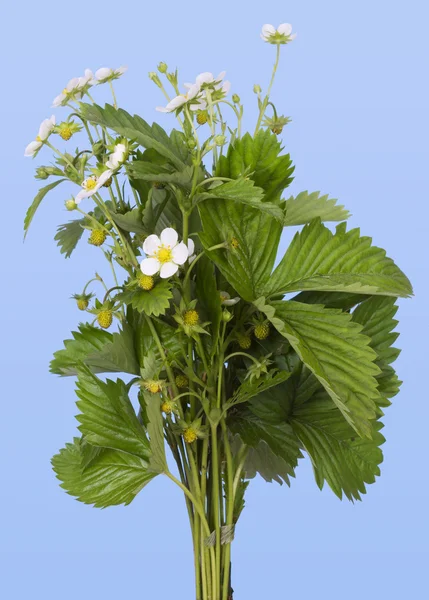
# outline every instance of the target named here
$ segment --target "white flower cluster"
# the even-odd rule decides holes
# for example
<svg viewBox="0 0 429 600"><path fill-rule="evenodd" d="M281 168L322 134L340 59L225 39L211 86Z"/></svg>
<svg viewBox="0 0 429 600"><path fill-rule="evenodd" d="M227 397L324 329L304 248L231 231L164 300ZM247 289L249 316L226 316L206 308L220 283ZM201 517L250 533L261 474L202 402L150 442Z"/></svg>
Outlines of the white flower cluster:
<svg viewBox="0 0 429 600"><path fill-rule="evenodd" d="M156 110L165 113L170 113L186 105L193 111L200 110L205 110L207 106L206 95L207 90L216 93L222 97L228 95L231 85L229 81L223 81L226 73L224 70L215 78L212 73L206 72L199 74L196 79L195 83L185 83L184 87L188 90L186 94L181 94L172 99L165 107L157 107Z"/></svg>
<svg viewBox="0 0 429 600"><path fill-rule="evenodd" d="M86 69L84 76L71 79L61 93L54 99L53 104L54 107L64 106L69 100L80 100L85 92L87 92L90 87L108 82L119 78L122 74L126 72L127 68L123 66L117 69L113 69L104 67L97 70L95 76L90 69Z"/></svg>
<svg viewBox="0 0 429 600"><path fill-rule="evenodd" d="M167 278L172 276L178 271L179 267L185 263L187 259L192 259L194 251L194 243L192 239L189 239L187 245L183 241L179 243L177 232L172 228L166 228L161 233L160 237L154 234L148 236L143 245L143 249L146 255L140 265L142 273L146 275L151 276L159 272L161 278Z"/></svg>

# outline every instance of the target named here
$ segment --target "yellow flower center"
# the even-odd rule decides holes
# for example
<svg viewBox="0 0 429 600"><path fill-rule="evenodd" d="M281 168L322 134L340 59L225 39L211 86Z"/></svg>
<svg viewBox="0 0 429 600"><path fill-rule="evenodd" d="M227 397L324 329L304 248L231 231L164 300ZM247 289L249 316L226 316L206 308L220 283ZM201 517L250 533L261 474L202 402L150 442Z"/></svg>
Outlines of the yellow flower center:
<svg viewBox="0 0 429 600"><path fill-rule="evenodd" d="M42 140L38 134L35 139L35 141L40 142L42 142Z"/></svg>
<svg viewBox="0 0 429 600"><path fill-rule="evenodd" d="M164 401L161 406L161 410L166 414L171 414L172 410L172 406L171 402L167 401Z"/></svg>
<svg viewBox="0 0 429 600"><path fill-rule="evenodd" d="M154 394L161 392L161 385L159 381L150 380L144 383L146 390Z"/></svg>
<svg viewBox="0 0 429 600"><path fill-rule="evenodd" d="M95 187L97 183L96 179L94 178L90 178L86 180L85 185L86 190L93 190Z"/></svg>
<svg viewBox="0 0 429 600"><path fill-rule="evenodd" d="M62 92L63 95L68 95L69 92L68 92L67 88L64 88Z"/></svg>
<svg viewBox="0 0 429 600"><path fill-rule="evenodd" d="M161 246L155 255L159 262L162 264L173 261L172 260L172 251L170 247L171 246Z"/></svg>
<svg viewBox="0 0 429 600"><path fill-rule="evenodd" d="M72 131L70 127L69 127L66 126L61 129L60 134L61 138L67 141L72 137Z"/></svg>
<svg viewBox="0 0 429 600"><path fill-rule="evenodd" d="M189 326L193 326L197 324L199 320L199 316L197 311L195 310L187 310L183 315L183 322L187 325Z"/></svg>
<svg viewBox="0 0 429 600"><path fill-rule="evenodd" d="M154 280L152 276L149 276L142 273L143 274L139 274L138 279L138 283L139 287L146 291L150 291L154 286Z"/></svg>
<svg viewBox="0 0 429 600"><path fill-rule="evenodd" d="M236 249L240 246L239 242L237 238L233 237L231 240L231 244L232 248Z"/></svg>
<svg viewBox="0 0 429 600"><path fill-rule="evenodd" d="M190 444L194 442L197 438L198 437L197 434L193 428L189 428L185 430L183 436L186 443Z"/></svg>

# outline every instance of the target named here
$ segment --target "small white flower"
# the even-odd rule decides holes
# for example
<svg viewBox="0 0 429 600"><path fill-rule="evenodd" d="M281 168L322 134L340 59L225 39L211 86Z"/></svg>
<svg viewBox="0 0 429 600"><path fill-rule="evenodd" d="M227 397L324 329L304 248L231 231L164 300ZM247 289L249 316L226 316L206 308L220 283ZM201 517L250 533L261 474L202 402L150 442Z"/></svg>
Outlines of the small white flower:
<svg viewBox="0 0 429 600"><path fill-rule="evenodd" d="M265 24L262 28L261 37L264 41L273 44L286 44L295 39L297 34L292 34L292 25L286 23L282 23L276 30L273 25L269 24Z"/></svg>
<svg viewBox="0 0 429 600"><path fill-rule="evenodd" d="M184 242L178 243L178 234L173 228L166 228L161 233L160 237L153 234L146 239L143 245L143 249L147 258L143 259L140 266L143 274L151 276L159 272L161 278L168 278L175 274L179 268L179 266L184 264L188 258L189 253L189 249Z"/></svg>
<svg viewBox="0 0 429 600"><path fill-rule="evenodd" d="M122 143L118 143L120 144L116 144L114 152L110 155L109 159L106 164L108 169L115 170L119 168L125 161L128 153L126 145Z"/></svg>
<svg viewBox="0 0 429 600"><path fill-rule="evenodd" d="M240 301L240 297L231 298L230 294L224 291L220 291L219 293L222 306L223 305L228 306L232 306L236 304Z"/></svg>
<svg viewBox="0 0 429 600"><path fill-rule="evenodd" d="M91 69L85 69L85 71L84 76L83 76L79 78L78 89L82 91L85 91L90 87L96 84L97 82Z"/></svg>
<svg viewBox="0 0 429 600"><path fill-rule="evenodd" d="M205 95L205 89L209 89L216 97L217 100L229 93L231 85L229 81L223 81L223 80L227 72L223 71L215 78L211 72L203 72L197 76L195 84L201 88L203 99ZM203 108L199 107L202 111L206 108L206 104L205 100L201 100L201 103L205 105ZM190 88L193 84L186 83L184 87Z"/></svg>
<svg viewBox="0 0 429 600"><path fill-rule="evenodd" d="M112 80L117 79L128 70L126 66L122 66L117 69L113 69L104 67L97 70L95 74L96 83L99 84L105 83Z"/></svg>
<svg viewBox="0 0 429 600"><path fill-rule="evenodd" d="M30 156L34 157L47 139L48 139L50 135L54 129L56 121L53 114L49 119L45 119L40 125L38 134L35 140L31 142L27 146L25 150L24 156Z"/></svg>
<svg viewBox="0 0 429 600"><path fill-rule="evenodd" d="M189 104L191 110L201 110L205 107L205 103L201 99L201 92L199 84L195 83L196 84L188 84L188 93L179 95L174 98L164 107L156 107L157 112L169 113L174 111L182 107L186 104Z"/></svg>
<svg viewBox="0 0 429 600"><path fill-rule="evenodd" d="M98 177L92 176L84 180L82 184L82 190L78 194L75 199L76 204L80 203L82 199L92 196L95 193L100 189L112 175L112 170L106 170Z"/></svg>
<svg viewBox="0 0 429 600"><path fill-rule="evenodd" d="M72 78L60 94L54 98L53 103L54 107L64 106L69 100L74 99L80 99L81 95L79 86L81 78Z"/></svg>

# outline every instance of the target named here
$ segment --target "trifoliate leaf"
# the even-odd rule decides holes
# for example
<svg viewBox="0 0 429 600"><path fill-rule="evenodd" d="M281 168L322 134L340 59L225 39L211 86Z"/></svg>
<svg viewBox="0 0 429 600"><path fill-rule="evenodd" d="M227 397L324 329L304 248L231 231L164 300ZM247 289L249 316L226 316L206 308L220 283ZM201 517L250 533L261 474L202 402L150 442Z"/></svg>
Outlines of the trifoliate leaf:
<svg viewBox="0 0 429 600"><path fill-rule="evenodd" d="M266 295L272 296L295 291L310 290L330 291L407 297L412 294L411 284L404 274L386 254L384 250L371 245L371 237L360 237L359 228L346 232L344 224L338 226L335 235L316 218L295 236L284 257L270 278L266 288Z"/></svg>
<svg viewBox="0 0 429 600"><path fill-rule="evenodd" d="M145 432L137 417L129 398L125 383L120 380L103 382L86 367L82 365L78 372L77 390L76 392L79 399L76 403L81 413L76 417L80 424L79 429L89 443L95 446L119 450L148 459L150 455L150 445Z"/></svg>
<svg viewBox="0 0 429 600"><path fill-rule="evenodd" d="M325 479L336 495L341 499L343 493L350 500L360 500L360 494L366 493L365 484L373 483L376 476L380 475L379 465L382 461L382 453L379 447L385 440L379 431L383 426L379 421L371 421L371 439L359 437L346 421L340 411L335 407L326 393L322 392L300 406L295 407L290 419L290 425L311 458L317 483L321 489Z"/></svg>
<svg viewBox="0 0 429 600"><path fill-rule="evenodd" d="M84 218L71 221L58 227L57 232L54 239L59 247L61 253L65 255L65 258L69 258L82 236L84 230L83 226L85 222L85 218Z"/></svg>
<svg viewBox="0 0 429 600"><path fill-rule="evenodd" d="M302 361L314 374L326 390L351 426L361 435L370 436L372 431L371 421L376 415L378 397L376 376L381 372L375 363L377 356L369 345L370 339L361 333L362 326L352 321L351 315L336 309L328 309L318 305L308 305L291 301L275 302L270 306L261 298L255 304L260 311L264 312L280 333L286 337Z"/></svg>
<svg viewBox="0 0 429 600"><path fill-rule="evenodd" d="M398 323L394 317L398 309L395 303L395 298L378 296L370 298L361 303L354 311L352 315L352 319L363 326L362 333L366 335L370 338L370 345L377 354L378 360L389 364L395 361L401 351L392 347L399 335L399 332L393 332Z"/></svg>
<svg viewBox="0 0 429 600"><path fill-rule="evenodd" d="M181 170L178 170L168 165L159 165L148 161L136 160L129 164L128 169L133 178L156 183L171 183L180 186L189 191L192 187L194 171L194 167L188 166ZM197 182L201 181L204 176L204 172L200 167L200 172L197 178Z"/></svg>
<svg viewBox="0 0 429 600"><path fill-rule="evenodd" d="M24 240L26 236L30 225L36 212L47 193L56 187L66 179L60 179L55 181L40 189L33 201L31 205L27 211L24 222Z"/></svg>
<svg viewBox="0 0 429 600"><path fill-rule="evenodd" d="M350 213L341 205L337 205L337 200L328 198L328 195L321 196L319 192L308 193L308 191L303 191L295 197L291 196L285 203L285 214L284 225L288 226L303 225L310 222L315 218L320 218L321 221L344 221L350 217Z"/></svg>
<svg viewBox="0 0 429 600"><path fill-rule="evenodd" d="M148 462L134 455L114 450L103 450L98 458L83 470L81 466L82 459L81 448L81 442L79 438L75 438L73 443L67 445L56 455L52 459L52 467L61 483L61 487L66 490L68 494L75 496L78 500L87 504L92 504L96 507L103 508L110 506L130 503L146 484L156 475L148 470Z"/></svg>
<svg viewBox="0 0 429 600"><path fill-rule="evenodd" d="M218 162L216 170L216 176L227 177L233 179L238 179L243 176L248 176L254 181L256 186L265 189L265 201L278 202L282 192L291 182L294 168L289 154L279 156L282 149L276 135L267 130L260 130L253 138L248 132L241 138L236 140L230 145L226 156L221 156Z"/></svg>
<svg viewBox="0 0 429 600"><path fill-rule="evenodd" d="M131 306L139 312L144 313L149 316L153 315L156 316L164 315L170 305L170 301L173 296L171 290L171 283L166 280L156 283L152 289L147 291L139 288L133 290L127 289L116 297L120 301Z"/></svg>
<svg viewBox="0 0 429 600"><path fill-rule="evenodd" d="M143 235L148 235L149 233L143 225L141 209L140 208L136 208L129 211L124 214L116 213L112 213L112 218L115 223L123 230L128 232L135 233Z"/></svg>

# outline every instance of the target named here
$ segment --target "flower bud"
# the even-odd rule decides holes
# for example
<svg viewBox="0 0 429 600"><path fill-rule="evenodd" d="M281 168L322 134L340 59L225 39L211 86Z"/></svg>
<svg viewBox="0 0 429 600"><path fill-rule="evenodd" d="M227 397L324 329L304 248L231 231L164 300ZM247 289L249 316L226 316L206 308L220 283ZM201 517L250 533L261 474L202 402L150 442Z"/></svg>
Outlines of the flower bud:
<svg viewBox="0 0 429 600"><path fill-rule="evenodd" d="M222 320L226 323L228 323L233 317L233 316L226 308L222 313Z"/></svg>
<svg viewBox="0 0 429 600"><path fill-rule="evenodd" d="M35 177L38 179L43 180L47 179L49 177L49 173L47 168L43 166L37 168Z"/></svg>
<svg viewBox="0 0 429 600"><path fill-rule="evenodd" d="M168 68L167 64L163 62L160 62L157 67L159 72L163 74L165 74L167 72Z"/></svg>
<svg viewBox="0 0 429 600"><path fill-rule="evenodd" d="M104 143L101 141L97 141L99 142L94 143L92 147L92 151L94 155L96 155L100 154L103 150L104 146Z"/></svg>
<svg viewBox="0 0 429 600"><path fill-rule="evenodd" d="M255 84L253 88L254 93L256 94L260 94L262 91L262 90L259 84Z"/></svg>
<svg viewBox="0 0 429 600"><path fill-rule="evenodd" d="M68 211L71 211L76 210L78 205L77 204L74 199L70 199L65 202L65 206Z"/></svg>
<svg viewBox="0 0 429 600"><path fill-rule="evenodd" d="M214 139L215 144L218 146L223 146L226 142L226 136L222 135L216 135Z"/></svg>
<svg viewBox="0 0 429 600"><path fill-rule="evenodd" d="M194 138L189 138L187 141L187 145L190 150L191 150L195 149L196 145L196 142Z"/></svg>
<svg viewBox="0 0 429 600"><path fill-rule="evenodd" d="M238 103L240 102L240 98L237 94L233 94L232 99L234 103Z"/></svg>
<svg viewBox="0 0 429 600"><path fill-rule="evenodd" d="M161 88L162 86L161 82L156 72L149 72L149 77L157 86Z"/></svg>

